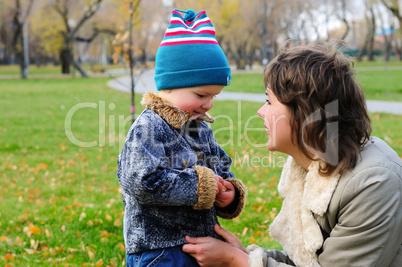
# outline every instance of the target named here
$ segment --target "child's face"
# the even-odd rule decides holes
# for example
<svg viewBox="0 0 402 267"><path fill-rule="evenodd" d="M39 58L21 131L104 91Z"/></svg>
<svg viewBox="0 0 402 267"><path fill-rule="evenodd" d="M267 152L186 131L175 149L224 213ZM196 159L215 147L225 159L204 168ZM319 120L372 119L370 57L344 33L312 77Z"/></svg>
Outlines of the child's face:
<svg viewBox="0 0 402 267"><path fill-rule="evenodd" d="M213 98L221 92L224 86L222 85L207 85L195 87L184 88L169 90L164 90L160 91L160 96L176 106L181 110L189 112L191 115L192 119L194 119L205 114L206 112L212 108L213 104Z"/></svg>
<svg viewBox="0 0 402 267"><path fill-rule="evenodd" d="M268 87L266 91L267 99L267 103L262 106L258 111L258 115L264 119L264 126L267 130L268 141L267 146L270 151L279 151L291 155L298 151L297 147L292 143L291 139L292 133L290 125L290 112L287 106L278 101L277 97L273 94L272 90Z"/></svg>

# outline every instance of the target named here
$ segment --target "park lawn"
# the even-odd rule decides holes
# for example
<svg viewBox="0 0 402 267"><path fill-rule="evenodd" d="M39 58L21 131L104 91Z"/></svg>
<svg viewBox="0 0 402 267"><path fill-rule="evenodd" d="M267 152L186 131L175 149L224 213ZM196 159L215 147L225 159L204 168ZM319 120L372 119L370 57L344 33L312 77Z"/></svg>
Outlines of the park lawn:
<svg viewBox="0 0 402 267"><path fill-rule="evenodd" d="M373 100L402 101L402 65L400 70L357 70L357 79L364 89L367 99ZM247 74L233 74L233 78L231 84L224 90L229 91L238 92L259 93L263 96L265 92L263 78L263 74L253 73L249 73Z"/></svg>
<svg viewBox="0 0 402 267"><path fill-rule="evenodd" d="M35 65L30 65L29 70L29 74L61 74L61 66L51 65L53 64L48 64L39 67ZM20 73L20 69L19 65L0 65L0 75L19 75Z"/></svg>
<svg viewBox="0 0 402 267"><path fill-rule="evenodd" d="M365 92L367 99L376 100L402 101L402 68L399 70L390 70L386 71L384 70L370 71L370 70L357 72L357 77Z"/></svg>
<svg viewBox="0 0 402 267"><path fill-rule="evenodd" d="M78 79L55 79L1 80L0 147L0 202L0 267L10 262L14 266L51 266L55 265L90 266L121 266L125 256L122 232L123 210L120 188L116 177L117 159L130 125L130 95L107 88L107 79L102 78ZM220 220L223 226L235 234L246 244L255 243L268 248L280 248L279 244L268 236L268 226L279 210L282 202L276 188L285 158L284 154L267 152L265 146L267 140L261 119L256 116L260 103L224 101L216 102L210 113L216 118L216 122L211 125L218 141L233 159L232 171L246 184L249 193L245 210L240 217L233 220ZM402 116L383 114L373 114L373 134L385 139L401 156L402 152L402 141L399 134ZM144 109L139 104L141 96L136 95L137 115Z"/></svg>
<svg viewBox="0 0 402 267"><path fill-rule="evenodd" d="M368 61L366 57L361 61L356 60L358 59L354 59L355 65L357 67L384 67L385 65L388 66L402 66L402 61L395 57L393 57L387 62L386 63L383 56L378 56L376 57L375 57L374 61Z"/></svg>
<svg viewBox="0 0 402 267"><path fill-rule="evenodd" d="M48 74L53 75L61 75L61 66L59 65L49 64L38 66L31 64L29 68L29 75L44 75ZM20 75L20 69L19 65L0 65L0 75ZM91 71L91 69L93 69L95 73L97 68L99 70L103 67L99 64L97 64L91 67L89 64L84 64L83 67L86 71ZM112 65L108 65L107 68L109 69L124 68L128 68L120 64L114 64ZM75 70L75 75L79 76L80 75L77 70L76 72ZM71 66L71 72L73 72L73 68Z"/></svg>

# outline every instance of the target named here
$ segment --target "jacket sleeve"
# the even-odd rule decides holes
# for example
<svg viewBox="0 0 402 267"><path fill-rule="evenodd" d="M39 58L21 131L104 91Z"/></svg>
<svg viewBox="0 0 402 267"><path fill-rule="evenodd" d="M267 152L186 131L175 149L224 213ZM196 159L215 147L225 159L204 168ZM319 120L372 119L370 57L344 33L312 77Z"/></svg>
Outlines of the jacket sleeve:
<svg viewBox="0 0 402 267"><path fill-rule="evenodd" d="M230 172L230 169L232 161L225 151L220 147L215 139L211 129L209 139L210 148L219 160L219 162L217 165L217 174L224 179L228 181L234 186L235 190L235 198L233 202L227 207L223 208L216 207L217 215L225 219L231 219L235 218L240 215L244 207L246 201L247 191L244 185L241 180L235 178L234 172Z"/></svg>
<svg viewBox="0 0 402 267"><path fill-rule="evenodd" d="M213 185L215 182L207 172L200 176L195 168L172 168L168 167L168 162L165 156L164 142L168 141L166 135L163 135L163 129L152 129L146 124L139 124L131 128L128 135L123 149L118 159L118 169L117 174L122 190L127 194L137 199L140 203L150 205L160 205L165 206L186 205L193 206L197 204L199 199L198 192L209 192L208 188L215 192ZM198 205L198 208L209 208L206 203L214 203L215 195L210 195L200 198L204 203Z"/></svg>
<svg viewBox="0 0 402 267"><path fill-rule="evenodd" d="M249 252L249 267L277 267L296 266L284 251L272 250L266 250L262 248L255 245L251 245L246 248Z"/></svg>
<svg viewBox="0 0 402 267"><path fill-rule="evenodd" d="M323 245L322 252L317 259L322 266L390 266L400 246L402 239L402 227L401 200L402 184L400 175L386 168L376 166L364 169L353 176L347 183L342 191L342 195L339 199L339 210L336 223Z"/></svg>

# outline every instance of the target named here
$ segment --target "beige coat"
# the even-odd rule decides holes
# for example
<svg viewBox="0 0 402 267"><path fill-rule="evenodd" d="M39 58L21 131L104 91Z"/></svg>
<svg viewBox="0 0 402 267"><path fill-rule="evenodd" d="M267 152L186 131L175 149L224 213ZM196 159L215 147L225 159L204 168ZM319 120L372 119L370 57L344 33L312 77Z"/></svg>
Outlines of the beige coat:
<svg viewBox="0 0 402 267"><path fill-rule="evenodd" d="M350 266L375 267L402 266L402 160L386 143L373 136L361 153L360 158L355 168L340 175L335 173L330 177L320 176L318 172L318 161L311 164L308 171L304 170L293 158L289 157L284 167L278 188L279 193L285 198L280 212L270 227L270 233L283 247L285 251L266 250L255 245L249 246L249 262L251 267L276 266Z"/></svg>

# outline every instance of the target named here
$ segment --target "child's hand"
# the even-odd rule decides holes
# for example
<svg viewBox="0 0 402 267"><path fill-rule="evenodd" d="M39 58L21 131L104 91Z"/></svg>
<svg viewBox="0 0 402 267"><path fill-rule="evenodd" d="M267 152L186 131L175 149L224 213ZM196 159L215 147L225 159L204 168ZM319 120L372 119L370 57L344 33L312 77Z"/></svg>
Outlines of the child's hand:
<svg viewBox="0 0 402 267"><path fill-rule="evenodd" d="M222 177L218 175L214 175L216 176L214 177L216 181L217 185L217 188L216 195L218 195L224 190L223 185L224 185L224 181Z"/></svg>
<svg viewBox="0 0 402 267"><path fill-rule="evenodd" d="M224 183L221 184L222 188L222 190L216 195L215 204L217 207L223 208L227 206L232 203L235 197L235 189L233 185L229 182L222 179L222 182Z"/></svg>

